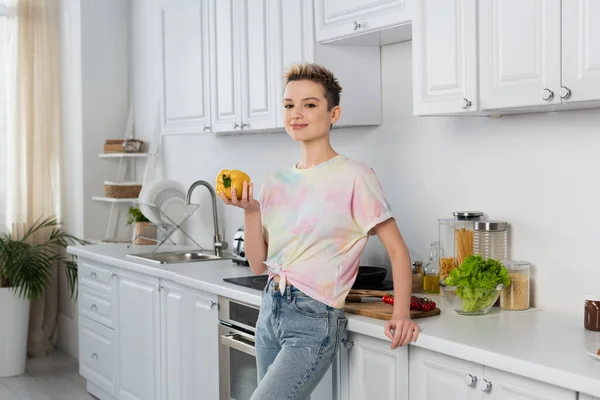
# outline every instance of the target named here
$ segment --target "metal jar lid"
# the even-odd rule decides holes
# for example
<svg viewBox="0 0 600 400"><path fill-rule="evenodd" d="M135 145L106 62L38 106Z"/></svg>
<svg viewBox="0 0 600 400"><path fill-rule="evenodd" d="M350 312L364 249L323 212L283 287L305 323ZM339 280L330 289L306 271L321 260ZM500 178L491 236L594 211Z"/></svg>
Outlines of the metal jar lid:
<svg viewBox="0 0 600 400"><path fill-rule="evenodd" d="M463 220L470 220L475 219L475 220L479 219L484 215L483 212L475 211L457 211L453 213L453 214L456 219Z"/></svg>
<svg viewBox="0 0 600 400"><path fill-rule="evenodd" d="M507 231L507 222L503 221L497 221L489 220L487 221L475 221L473 229L476 231Z"/></svg>

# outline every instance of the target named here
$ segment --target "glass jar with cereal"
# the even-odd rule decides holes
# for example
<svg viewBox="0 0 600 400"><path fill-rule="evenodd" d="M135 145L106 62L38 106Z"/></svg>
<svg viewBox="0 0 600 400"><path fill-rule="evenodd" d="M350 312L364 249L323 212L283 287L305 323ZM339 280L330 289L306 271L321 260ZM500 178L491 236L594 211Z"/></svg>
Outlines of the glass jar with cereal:
<svg viewBox="0 0 600 400"><path fill-rule="evenodd" d="M510 277L510 285L503 288L500 298L500 307L507 310L527 310L530 306L530 263L523 261L515 261L510 260L501 262L505 266Z"/></svg>

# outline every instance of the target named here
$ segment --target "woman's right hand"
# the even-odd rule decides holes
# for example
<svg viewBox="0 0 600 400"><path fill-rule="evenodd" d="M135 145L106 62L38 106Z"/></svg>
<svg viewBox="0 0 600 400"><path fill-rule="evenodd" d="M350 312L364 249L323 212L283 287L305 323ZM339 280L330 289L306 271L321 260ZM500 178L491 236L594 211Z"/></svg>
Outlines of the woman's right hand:
<svg viewBox="0 0 600 400"><path fill-rule="evenodd" d="M260 207L259 202L253 198L253 183L248 184L245 180L243 183L242 194L241 199L238 199L235 188L231 187L231 200L226 197L224 192L222 190L219 194L219 196L223 201L226 205L232 205L243 209L250 212L255 211L259 211Z"/></svg>

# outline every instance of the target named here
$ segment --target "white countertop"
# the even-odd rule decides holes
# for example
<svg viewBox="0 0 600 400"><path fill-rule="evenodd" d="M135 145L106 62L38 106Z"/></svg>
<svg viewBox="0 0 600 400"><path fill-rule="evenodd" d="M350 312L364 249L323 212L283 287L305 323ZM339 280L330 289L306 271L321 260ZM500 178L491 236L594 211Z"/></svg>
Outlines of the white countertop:
<svg viewBox="0 0 600 400"><path fill-rule="evenodd" d="M591 343L600 343L600 332L587 331L583 327L583 321L577 318L567 317L541 310L530 310L521 312L507 311L494 308L489 314L481 316L460 316L449 307L444 299L437 296L427 296L433 298L442 310L441 315L417 320L421 330L420 338L413 345L555 385L594 396L600 397L600 360L594 359L585 352L585 345ZM247 267L239 266L228 260L173 264L160 264L126 257L127 253L144 253L152 251L154 247L133 246L128 250L125 245L113 244L68 247L69 253L130 270L163 278L188 286L255 305L260 305L261 295L259 291L224 282L222 278L249 276L253 272ZM351 314L347 314L349 331L367 335L388 341L383 332L385 321ZM158 251L169 251L183 247L164 246Z"/></svg>

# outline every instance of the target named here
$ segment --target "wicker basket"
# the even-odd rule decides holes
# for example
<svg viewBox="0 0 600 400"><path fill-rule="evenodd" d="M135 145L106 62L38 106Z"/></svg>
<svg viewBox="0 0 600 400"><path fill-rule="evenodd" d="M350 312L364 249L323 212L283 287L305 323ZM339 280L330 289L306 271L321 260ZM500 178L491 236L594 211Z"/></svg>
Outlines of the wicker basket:
<svg viewBox="0 0 600 400"><path fill-rule="evenodd" d="M138 198L142 187L142 185L134 182L111 182L105 181L104 186L105 196L111 198Z"/></svg>

